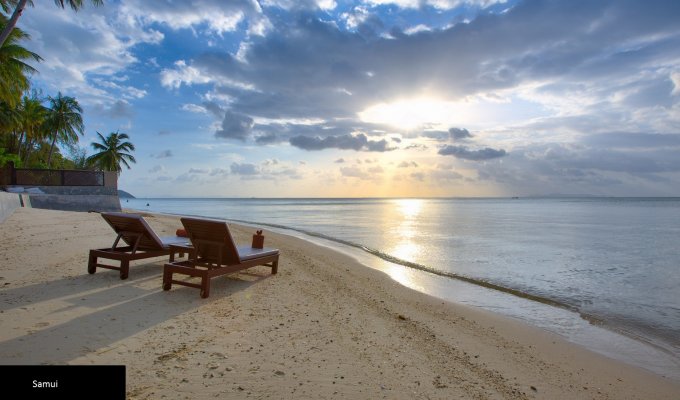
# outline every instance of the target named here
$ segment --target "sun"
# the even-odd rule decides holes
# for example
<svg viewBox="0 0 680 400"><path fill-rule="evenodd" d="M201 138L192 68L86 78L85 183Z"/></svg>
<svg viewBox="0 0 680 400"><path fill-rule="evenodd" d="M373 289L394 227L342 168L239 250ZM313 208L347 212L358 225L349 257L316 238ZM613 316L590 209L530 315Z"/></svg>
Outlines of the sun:
<svg viewBox="0 0 680 400"><path fill-rule="evenodd" d="M386 124L396 128L400 128L408 130L414 129L426 125L445 125L452 121L456 113L456 105L454 102L446 101L431 97L417 97L419 98L403 99L398 100L388 103L380 103L372 106L358 113L359 118L365 122L371 123Z"/></svg>

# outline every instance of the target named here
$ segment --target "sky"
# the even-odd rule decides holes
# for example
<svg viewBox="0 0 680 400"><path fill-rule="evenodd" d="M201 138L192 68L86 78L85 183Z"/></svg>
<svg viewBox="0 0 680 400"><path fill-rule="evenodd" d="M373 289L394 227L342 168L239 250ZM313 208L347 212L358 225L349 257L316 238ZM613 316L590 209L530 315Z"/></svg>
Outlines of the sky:
<svg viewBox="0 0 680 400"><path fill-rule="evenodd" d="M22 15L18 25L32 36L24 45L44 58L31 81L46 95L62 94L75 97L84 108L85 133L79 144L90 152L97 133L125 132L135 146L137 163L120 175L118 187L138 197L329 197L522 196L556 194L584 194L614 196L680 196L680 1L572 0L557 1L509 0L369 0L363 1L293 0L106 0L103 7L86 6L78 12L57 8L52 1L39 0Z"/></svg>

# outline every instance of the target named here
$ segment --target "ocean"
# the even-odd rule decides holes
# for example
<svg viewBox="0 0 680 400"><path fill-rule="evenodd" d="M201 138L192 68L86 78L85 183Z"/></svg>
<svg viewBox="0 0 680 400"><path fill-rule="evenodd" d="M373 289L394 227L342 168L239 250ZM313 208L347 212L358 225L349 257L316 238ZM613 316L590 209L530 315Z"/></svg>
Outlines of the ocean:
<svg viewBox="0 0 680 400"><path fill-rule="evenodd" d="M353 255L368 266L380 269L404 285L447 300L468 304L512 317L551 331L592 349L668 376L680 377L680 198L504 198L462 199L200 199L120 199L124 208L182 215L193 215L230 220L296 235Z"/></svg>

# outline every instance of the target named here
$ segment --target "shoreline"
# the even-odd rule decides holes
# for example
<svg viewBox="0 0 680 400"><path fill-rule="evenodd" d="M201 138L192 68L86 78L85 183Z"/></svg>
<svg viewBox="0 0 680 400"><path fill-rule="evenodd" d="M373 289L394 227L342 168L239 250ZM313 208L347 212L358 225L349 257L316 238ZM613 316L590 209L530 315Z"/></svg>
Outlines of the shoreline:
<svg viewBox="0 0 680 400"><path fill-rule="evenodd" d="M348 256L292 236L267 231L267 244L282 249L279 275L271 276L260 267L215 281L210 299L202 300L195 289L180 287L164 293L159 286L163 258L134 262L128 280L122 282L114 271L86 272L88 249L110 245L116 236L99 215L18 208L2 225L2 253L0 334L0 361L4 364L127 364L128 398L137 399L196 395L208 399L223 394L257 397L440 398L677 398L680 383L586 350L555 335L514 320L468 306L443 301L405 287L382 272L367 267ZM181 225L177 217L153 213L146 220L160 234L170 234ZM247 242L253 228L231 225L238 243Z"/></svg>
<svg viewBox="0 0 680 400"><path fill-rule="evenodd" d="M670 344L654 342L645 337L603 322L568 305L559 302L491 284L480 284L479 280L430 271L428 267L420 268L420 264L392 260L391 256L359 244L288 226L235 219L225 219L191 214L195 217L225 220L231 225L265 228L277 233L298 238L350 256L366 267L381 271L400 284L429 296L457 304L465 304L551 332L570 342L602 355L680 382L680 356L671 349ZM138 209L124 208L125 212L145 213L180 218L181 214ZM467 293L460 296L459 292Z"/></svg>

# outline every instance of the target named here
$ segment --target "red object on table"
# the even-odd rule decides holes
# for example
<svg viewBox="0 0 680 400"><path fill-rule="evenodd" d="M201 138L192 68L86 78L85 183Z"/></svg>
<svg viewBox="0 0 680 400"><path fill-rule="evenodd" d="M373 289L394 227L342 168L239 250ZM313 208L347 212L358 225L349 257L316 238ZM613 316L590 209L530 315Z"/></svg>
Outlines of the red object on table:
<svg viewBox="0 0 680 400"><path fill-rule="evenodd" d="M258 230L254 236L253 234L252 248L256 248L261 249L264 247L264 237L262 234L262 230Z"/></svg>
<svg viewBox="0 0 680 400"><path fill-rule="evenodd" d="M176 236L181 237L188 237L188 235L185 229L177 229L176 232Z"/></svg>

